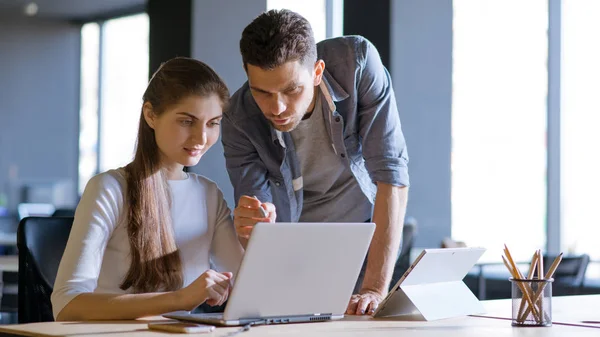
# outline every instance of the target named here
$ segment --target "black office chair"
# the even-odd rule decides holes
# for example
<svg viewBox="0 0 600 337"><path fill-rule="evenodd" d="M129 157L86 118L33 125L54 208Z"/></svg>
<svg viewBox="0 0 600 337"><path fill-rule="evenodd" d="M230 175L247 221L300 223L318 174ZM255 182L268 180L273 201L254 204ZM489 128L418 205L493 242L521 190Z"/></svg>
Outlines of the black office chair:
<svg viewBox="0 0 600 337"><path fill-rule="evenodd" d="M42 322L53 321L52 307L50 298L61 258L69 236L73 221L73 217L25 217L19 224L17 232L17 243L19 259L18 300L18 323Z"/></svg>
<svg viewBox="0 0 600 337"><path fill-rule="evenodd" d="M74 217L75 214L75 210L74 209L66 208L57 208L52 215L54 217Z"/></svg>
<svg viewBox="0 0 600 337"><path fill-rule="evenodd" d="M584 285L585 275L590 259L589 255L585 254L577 256L564 256L554 274L553 295L559 296L562 295L575 295L579 294ZM557 256L550 256L544 255L543 259L545 272L547 271Z"/></svg>
<svg viewBox="0 0 600 337"><path fill-rule="evenodd" d="M554 281L552 287L552 296L578 295L583 293L585 275L590 259L589 255L585 254L578 256L564 256L553 276ZM503 266L495 263L497 268L491 268L487 270L481 265L480 275L473 274L469 275L465 278L465 282L474 293L478 294L480 300L502 299L511 298L511 288L508 279L510 276ZM543 255L544 267L544 274L548 271L556 256Z"/></svg>

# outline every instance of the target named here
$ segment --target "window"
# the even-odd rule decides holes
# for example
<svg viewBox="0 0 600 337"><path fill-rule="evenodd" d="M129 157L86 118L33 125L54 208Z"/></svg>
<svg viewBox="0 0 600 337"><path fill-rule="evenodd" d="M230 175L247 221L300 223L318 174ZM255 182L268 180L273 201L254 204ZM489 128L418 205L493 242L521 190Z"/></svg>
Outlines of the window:
<svg viewBox="0 0 600 337"><path fill-rule="evenodd" d="M546 179L547 63L548 0L454 0L453 43L452 148L451 168L452 172L452 235L454 239L464 241L470 246L482 246L488 249L482 260L500 260L504 242L508 245L516 259L529 260L535 248L545 248L546 236Z"/></svg>
<svg viewBox="0 0 600 337"><path fill-rule="evenodd" d="M598 195L600 188L600 175L598 171L600 164L600 158L597 153L597 148L600 143L600 134L597 129L600 125L600 103L598 96L600 89L600 47L596 41L600 33L600 3L596 0L562 1L562 53L561 76L561 143L562 237L561 247L564 252L576 254L587 253L594 259L600 259L600 251L597 247L600 234L600 214L598 210L600 202Z"/></svg>
<svg viewBox="0 0 600 337"><path fill-rule="evenodd" d="M81 48L81 78L80 101L80 123L79 146L79 193L81 194L87 182L93 175L97 173L98 159L97 155L98 135L98 89L99 49L100 29L98 23L88 23L83 26L81 32L82 45Z"/></svg>
<svg viewBox="0 0 600 337"><path fill-rule="evenodd" d="M97 173L125 165L132 160L142 103L142 96L148 82L149 54L149 20L146 13L113 19L100 23L87 23L82 28L81 81L80 137L79 182L79 192L82 193L89 179Z"/></svg>
<svg viewBox="0 0 600 337"><path fill-rule="evenodd" d="M132 16L110 20L104 24L102 60L101 95L100 132L99 138L100 144L99 168L100 172L126 165L133 159L134 150L142 104L142 97L148 83L149 73L149 20L146 13Z"/></svg>

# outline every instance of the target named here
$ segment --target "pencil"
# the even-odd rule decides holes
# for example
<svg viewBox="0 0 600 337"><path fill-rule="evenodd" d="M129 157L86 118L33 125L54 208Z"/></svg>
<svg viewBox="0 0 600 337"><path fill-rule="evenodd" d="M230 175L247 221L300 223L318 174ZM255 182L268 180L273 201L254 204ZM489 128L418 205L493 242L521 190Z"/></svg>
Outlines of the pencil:
<svg viewBox="0 0 600 337"><path fill-rule="evenodd" d="M544 278L544 272L543 257L540 250L537 251L539 261L538 266L538 277L540 280Z"/></svg>
<svg viewBox="0 0 600 337"><path fill-rule="evenodd" d="M540 249L537 250L538 260L538 279L540 280L544 280L544 270L543 257ZM534 296L534 303L539 306L540 315L543 319L544 316L543 309L543 297L538 298Z"/></svg>
<svg viewBox="0 0 600 337"><path fill-rule="evenodd" d="M532 306L533 308L533 303L531 298L529 295L529 293L521 282L517 281L516 282L517 286L520 288L523 294L523 298L527 301L531 308ZM511 267L504 256L502 256L502 259L505 265L515 280L519 280L523 278L518 276L520 273L517 268L516 272L513 267ZM535 317L536 316L537 318L537 311L534 306L533 312Z"/></svg>
<svg viewBox="0 0 600 337"><path fill-rule="evenodd" d="M537 251L533 254L532 259L530 265L529 271L527 277L527 279L532 279L535 272L538 261L538 256ZM523 311L525 308L526 301L521 301L517 317L520 319L523 315Z"/></svg>
<svg viewBox="0 0 600 337"><path fill-rule="evenodd" d="M563 255L562 251L555 259L552 264L545 276L544 279L548 280L552 278L562 259ZM542 294L544 289L547 284L545 282L535 294L534 297L534 301L538 301L537 300ZM525 317L529 314L530 310L529 308L522 314L524 315L520 317Z"/></svg>
<svg viewBox="0 0 600 337"><path fill-rule="evenodd" d="M541 322L541 317L540 317L537 309L535 308L533 299L533 291L528 284L524 284L518 281L517 283L529 305L532 307L531 311L532 311L536 319L538 319L538 317ZM514 271L517 276L517 279L523 280L524 278L520 271L517 267L508 248L505 243L505 248L504 250L507 258Z"/></svg>
<svg viewBox="0 0 600 337"><path fill-rule="evenodd" d="M553 262L546 275L545 278L546 279L552 278L556 270L562 259L563 255L562 251L555 259Z"/></svg>

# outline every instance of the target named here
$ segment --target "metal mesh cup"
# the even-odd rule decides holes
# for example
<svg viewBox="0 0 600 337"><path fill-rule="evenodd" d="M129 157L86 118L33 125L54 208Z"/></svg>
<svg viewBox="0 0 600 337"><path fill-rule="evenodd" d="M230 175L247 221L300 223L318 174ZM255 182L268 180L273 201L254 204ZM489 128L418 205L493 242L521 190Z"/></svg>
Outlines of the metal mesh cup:
<svg viewBox="0 0 600 337"><path fill-rule="evenodd" d="M510 278L512 290L512 326L552 326L552 285L553 279L520 279Z"/></svg>

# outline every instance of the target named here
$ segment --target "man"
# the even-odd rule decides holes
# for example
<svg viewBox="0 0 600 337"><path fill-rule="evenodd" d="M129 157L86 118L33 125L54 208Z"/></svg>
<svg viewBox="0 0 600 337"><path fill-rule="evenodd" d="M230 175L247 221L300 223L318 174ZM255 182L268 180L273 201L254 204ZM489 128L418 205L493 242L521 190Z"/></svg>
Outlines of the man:
<svg viewBox="0 0 600 337"><path fill-rule="evenodd" d="M222 138L228 171L238 203L234 211L234 222L242 243L249 237L253 225L260 221L301 222L376 222L376 228L369 251L363 281L359 280L347 309L347 314L371 314L386 294L397 257L406 205L409 181L407 167L408 157L389 74L382 64L378 52L370 42L359 36L335 38L315 44L312 30L307 20L298 14L287 10L271 10L259 16L244 29L240 43L243 65L249 79L232 97L231 104L222 121Z"/></svg>

